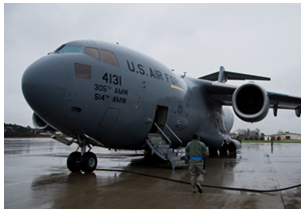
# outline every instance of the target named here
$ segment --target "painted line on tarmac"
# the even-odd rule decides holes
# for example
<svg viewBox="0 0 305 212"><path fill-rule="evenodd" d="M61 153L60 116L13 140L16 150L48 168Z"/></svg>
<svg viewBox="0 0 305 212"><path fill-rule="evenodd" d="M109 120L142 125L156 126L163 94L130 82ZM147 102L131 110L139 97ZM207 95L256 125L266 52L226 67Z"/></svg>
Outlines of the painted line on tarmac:
<svg viewBox="0 0 305 212"><path fill-rule="evenodd" d="M69 174L63 174L65 175L60 175L49 177L36 179L27 181L19 182L10 184L4 185L4 187L16 185L26 183L38 181L50 179L55 178L66 176L71 175Z"/></svg>

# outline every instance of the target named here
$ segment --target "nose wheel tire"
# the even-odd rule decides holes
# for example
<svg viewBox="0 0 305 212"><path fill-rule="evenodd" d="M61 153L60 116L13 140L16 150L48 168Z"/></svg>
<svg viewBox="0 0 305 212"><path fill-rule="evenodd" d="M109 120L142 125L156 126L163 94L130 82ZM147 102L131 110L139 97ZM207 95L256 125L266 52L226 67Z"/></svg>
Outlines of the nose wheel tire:
<svg viewBox="0 0 305 212"><path fill-rule="evenodd" d="M91 152L86 152L86 154L85 152L81 158L81 170L85 172L85 173L89 173L94 171L96 169L97 163L97 159L95 154Z"/></svg>
<svg viewBox="0 0 305 212"><path fill-rule="evenodd" d="M76 151L77 152L73 152L68 156L67 161L67 165L68 169L72 172L79 172L81 169L80 163L81 161L81 153Z"/></svg>

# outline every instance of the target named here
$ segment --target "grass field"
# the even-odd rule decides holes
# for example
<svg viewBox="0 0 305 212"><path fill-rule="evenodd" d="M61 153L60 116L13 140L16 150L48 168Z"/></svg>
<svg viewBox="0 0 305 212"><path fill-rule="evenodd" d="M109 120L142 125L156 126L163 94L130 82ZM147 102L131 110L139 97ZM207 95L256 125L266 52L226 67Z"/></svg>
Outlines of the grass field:
<svg viewBox="0 0 305 212"><path fill-rule="evenodd" d="M259 140L242 140L242 143L271 143L271 141ZM301 143L301 141L293 140L283 140L281 141L274 141L275 145L277 143Z"/></svg>

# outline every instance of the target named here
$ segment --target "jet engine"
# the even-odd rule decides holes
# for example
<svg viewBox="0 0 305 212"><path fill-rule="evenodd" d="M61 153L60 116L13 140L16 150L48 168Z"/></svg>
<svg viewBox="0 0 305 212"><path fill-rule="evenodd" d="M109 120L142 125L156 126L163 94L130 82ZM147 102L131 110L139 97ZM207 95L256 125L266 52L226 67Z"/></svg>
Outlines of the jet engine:
<svg viewBox="0 0 305 212"><path fill-rule="evenodd" d="M34 112L32 118L33 124L37 129L54 132L58 130L56 130L50 126L35 113Z"/></svg>
<svg viewBox="0 0 305 212"><path fill-rule="evenodd" d="M260 86L253 83L249 83L241 86L236 89L233 94L232 99L232 103L235 114L241 119L247 122L256 122L260 121L265 118L268 113L269 109L269 98L266 91Z"/></svg>

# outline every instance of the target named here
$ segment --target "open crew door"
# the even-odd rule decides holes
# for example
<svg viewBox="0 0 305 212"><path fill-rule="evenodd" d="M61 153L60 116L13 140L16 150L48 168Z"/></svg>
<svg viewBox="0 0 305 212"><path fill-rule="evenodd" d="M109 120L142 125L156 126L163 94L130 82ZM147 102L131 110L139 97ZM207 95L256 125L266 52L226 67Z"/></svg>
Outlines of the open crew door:
<svg viewBox="0 0 305 212"><path fill-rule="evenodd" d="M152 123L157 123L158 127L159 126L162 130L166 122L168 112L168 108L167 106L157 105L156 106L156 111L154 119L154 122ZM151 129L150 132L151 133L160 133L155 125L153 124Z"/></svg>

